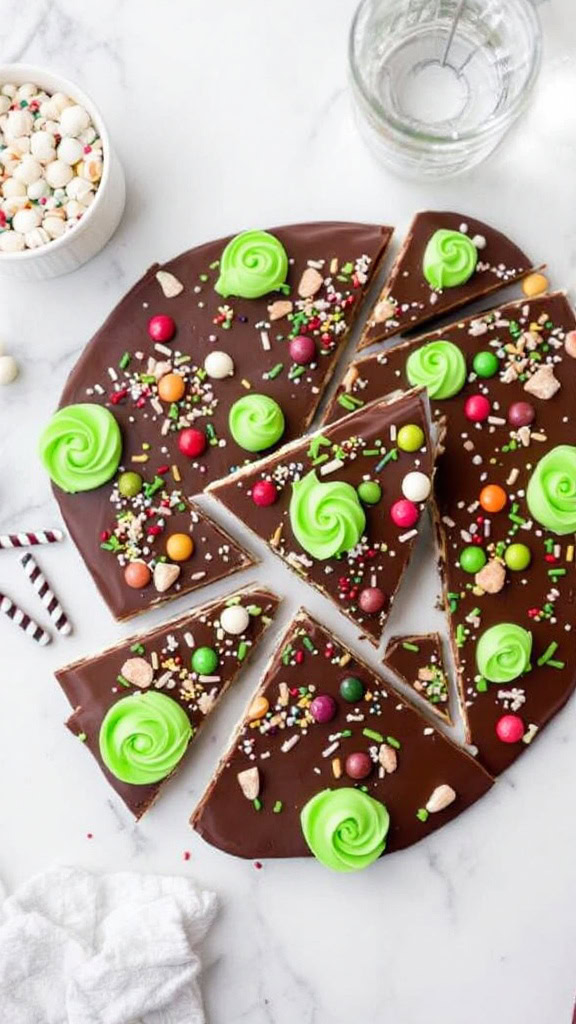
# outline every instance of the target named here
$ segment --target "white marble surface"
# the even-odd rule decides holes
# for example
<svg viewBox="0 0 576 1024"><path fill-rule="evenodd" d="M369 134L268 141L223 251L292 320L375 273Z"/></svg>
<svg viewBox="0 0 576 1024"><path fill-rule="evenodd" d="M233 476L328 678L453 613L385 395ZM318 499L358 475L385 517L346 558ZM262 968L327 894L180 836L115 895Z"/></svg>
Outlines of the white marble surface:
<svg viewBox="0 0 576 1024"><path fill-rule="evenodd" d="M184 873L217 890L224 906L206 949L205 990L209 1024L485 1024L568 1024L576 985L576 881L574 791L576 700L481 804L431 839L355 877L333 877L312 861L266 863L262 871L212 850L188 830L187 819L272 644L212 719L183 772L140 826L135 827L96 769L60 725L68 709L51 675L52 668L109 643L130 630L113 624L69 542L41 556L74 620L76 634L41 651L6 621L0 622L2 661L0 732L0 876L10 887L54 861L73 862L99 870L122 868ZM196 0L59 0L4 0L0 30L2 58L48 65L79 82L102 108L127 174L129 201L121 228L104 253L73 276L33 287L0 281L0 336L22 364L22 379L0 394L0 529L56 525L57 512L35 455L36 438L77 355L108 311L151 261L244 226L330 217L390 221L403 230L415 208L427 206L460 209L502 225L535 257L548 262L553 283L573 290L576 265L574 170L576 163L576 13L571 0L553 0L542 7L548 51L536 101L516 134L493 159L467 177L429 187L402 183L374 166L353 127L346 90L345 38L355 0L236 0L209 4ZM414 571L391 623L414 626L432 622L436 580L416 592ZM286 595L282 623L301 600L333 622L337 616L275 563L275 580ZM34 608L16 553L2 553L2 588Z"/></svg>

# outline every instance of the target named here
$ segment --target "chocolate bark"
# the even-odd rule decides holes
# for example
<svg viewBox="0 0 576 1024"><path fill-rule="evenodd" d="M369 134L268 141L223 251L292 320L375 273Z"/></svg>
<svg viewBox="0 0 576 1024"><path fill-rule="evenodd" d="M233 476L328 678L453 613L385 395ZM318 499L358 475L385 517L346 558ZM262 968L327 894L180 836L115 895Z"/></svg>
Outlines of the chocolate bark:
<svg viewBox="0 0 576 1024"><path fill-rule="evenodd" d="M340 398L350 396L357 402L368 402L394 389L407 387L406 358L427 342L441 339L453 342L466 357L467 379L461 391L450 399L431 401L434 417L448 420L444 453L439 459L435 482L435 498L446 606L451 618L454 653L459 670L462 707L468 723L468 738L477 747L483 764L495 775L511 764L571 696L576 682L576 651L572 638L576 608L574 580L574 535L556 536L534 522L526 503L526 488L533 469L547 452L559 445L576 445L574 394L576 380L575 315L564 294L559 293L507 305L354 363L346 376L345 392L336 397L326 415L328 421L341 415ZM531 670L509 684L499 685L482 679L476 661L476 643L487 628L503 622L513 622L532 632ZM486 554L488 572L479 577L464 571L459 562L461 551L479 541ZM479 506L480 490L487 484L500 484L507 496L506 508L492 515ZM510 571L502 555L511 542L525 544L531 551L531 563L525 571ZM512 743L499 740L495 726L504 715L520 716L524 729L523 740ZM479 393L491 402L491 416L480 424L469 421L465 411L466 399ZM472 359L480 352L493 352L498 358L498 374L485 380L476 376ZM516 428L509 422L511 404L528 403L535 412L533 423Z"/></svg>
<svg viewBox="0 0 576 1024"><path fill-rule="evenodd" d="M412 330L468 303L488 295L531 273L531 262L525 254L503 234L483 222L458 213L441 211L427 211L416 214L388 278L368 319L360 340L359 349L399 333ZM436 290L427 281L423 272L423 258L427 244L436 231L443 229L465 233L469 239L474 240L478 251L478 263L470 278L461 285Z"/></svg>
<svg viewBox="0 0 576 1024"><path fill-rule="evenodd" d="M154 265L117 306L83 352L63 390L60 406L89 402L107 406L120 426L123 438L122 469L140 473L163 506L151 524L160 527L155 537L140 536L147 553L133 556L149 563L165 555L166 532L190 532L189 509L178 509L210 482L256 457L234 442L228 426L229 409L236 400L253 392L271 397L279 403L285 418L284 442L300 437L313 416L373 274L379 264L392 233L391 228L343 222L320 222L271 229L284 247L290 260L285 289L254 299L224 298L214 290L219 276L219 260L229 239L220 239L191 250L164 265ZM125 584L118 553L130 562L124 535L114 537L117 513L141 511L138 497L117 505L113 481L91 492L72 494L53 488L70 532L114 617L124 619L200 585L194 573L206 569L205 555L211 555L212 566L200 583L207 583L247 563L245 553L236 550L224 565L218 555L222 537L213 537L210 525L204 527L205 547L197 546L194 558L182 565L178 585L160 596L152 585L134 592ZM316 354L313 362L302 366L290 360L289 338L296 333L314 339ZM216 350L233 358L234 374L217 380L207 376L203 361ZM147 332L150 319L159 315L173 318L177 332L170 342L154 342ZM185 396L177 402L159 398L159 380L175 372L186 380ZM182 454L177 441L182 429L201 430L206 450L194 457ZM314 271L315 279L306 289L300 285L305 271ZM171 502L170 523L162 525L163 509ZM302 299L300 291L315 293Z"/></svg>
<svg viewBox="0 0 576 1024"><path fill-rule="evenodd" d="M211 486L210 492L263 540L292 569L327 596L377 645L396 590L411 554L425 500L412 504L416 521L407 526L397 525L392 518L395 504L403 501L404 478L415 471L430 480L433 472L435 449L428 434L427 403L423 394L414 392L395 401L380 401L346 417L323 432L315 432L303 442L295 442L274 455ZM337 554L316 556L295 535L291 508L296 506L305 532L309 530L321 542L332 539L332 531L347 530L351 515L361 507L366 523ZM416 452L400 449L398 438L402 426L417 427L423 442ZM273 483L276 495L272 504L262 507L255 502L254 486ZM368 482L379 486L380 498L373 504L363 503L358 489ZM314 491L310 497L297 501L297 492L310 483ZM332 495L330 486L347 490L346 501ZM368 609L368 591L378 607Z"/></svg>
<svg viewBox="0 0 576 1024"><path fill-rule="evenodd" d="M442 651L442 641L438 632L426 634L415 634L394 636L389 639L383 660L383 664L397 674L406 684L414 689L427 704L432 712L448 724L452 724L449 705L449 691L447 674L445 669Z"/></svg>
<svg viewBox="0 0 576 1024"><path fill-rule="evenodd" d="M493 779L468 755L446 739L325 628L301 608L285 634L230 746L190 822L206 841L228 853L247 858L310 856L301 828L299 815L307 802L322 790L358 785L388 808L391 820L386 849L387 853L407 847L453 819L490 789ZM369 755L373 767L360 784L345 773L348 756L360 752ZM334 701L335 716L327 723L314 720L311 701L321 694ZM443 810L426 811L426 805L439 787L451 787L455 796ZM258 792L254 802L243 793L238 774L257 768ZM342 698L340 687L344 678L360 680L364 695L350 702Z"/></svg>
<svg viewBox="0 0 576 1024"><path fill-rule="evenodd" d="M133 784L122 781L109 771L102 759L99 739L102 722L109 709L123 698L136 693L156 692L165 693L184 709L192 727L191 743L206 719L229 686L234 682L274 616L280 599L267 588L248 586L193 610L147 633L131 637L94 657L82 659L59 670L56 677L74 710L66 725L92 753L107 780L137 819L149 809L170 776L149 784ZM240 635L230 635L221 628L220 618L225 608L241 605L250 611L249 625ZM193 669L191 660L195 650L210 647L219 656L216 668L205 676ZM141 678L140 687L130 681L139 673ZM126 666L129 659L137 659L139 664Z"/></svg>

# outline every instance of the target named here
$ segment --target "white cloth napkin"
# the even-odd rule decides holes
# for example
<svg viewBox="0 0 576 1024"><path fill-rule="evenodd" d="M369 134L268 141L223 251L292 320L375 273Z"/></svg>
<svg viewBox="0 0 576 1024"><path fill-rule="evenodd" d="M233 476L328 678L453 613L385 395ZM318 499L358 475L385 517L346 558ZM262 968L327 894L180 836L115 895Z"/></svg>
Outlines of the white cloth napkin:
<svg viewBox="0 0 576 1024"><path fill-rule="evenodd" d="M216 895L198 889L184 878L122 873L97 876L73 867L56 868L31 879L0 904L0 1024L205 1024L198 978L201 965L197 950L216 913Z"/></svg>

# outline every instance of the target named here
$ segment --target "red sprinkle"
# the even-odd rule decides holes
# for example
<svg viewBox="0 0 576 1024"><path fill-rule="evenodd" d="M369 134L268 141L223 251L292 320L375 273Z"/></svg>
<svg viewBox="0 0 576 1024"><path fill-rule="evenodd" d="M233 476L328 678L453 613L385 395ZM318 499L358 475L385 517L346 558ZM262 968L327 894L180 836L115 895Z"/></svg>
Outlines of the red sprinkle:
<svg viewBox="0 0 576 1024"><path fill-rule="evenodd" d="M183 856L184 861L189 861L191 857L191 855L190 851L184 851Z"/></svg>
<svg viewBox="0 0 576 1024"><path fill-rule="evenodd" d="M263 866L261 862L257 861L254 862L254 866L257 870L261 870Z"/></svg>

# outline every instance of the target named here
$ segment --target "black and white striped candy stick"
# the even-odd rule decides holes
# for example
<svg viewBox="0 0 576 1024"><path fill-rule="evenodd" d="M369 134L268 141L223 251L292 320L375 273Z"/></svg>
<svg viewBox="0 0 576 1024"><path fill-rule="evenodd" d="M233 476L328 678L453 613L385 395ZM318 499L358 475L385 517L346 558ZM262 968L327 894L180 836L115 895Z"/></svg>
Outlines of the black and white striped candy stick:
<svg viewBox="0 0 576 1024"><path fill-rule="evenodd" d="M32 619L8 597L0 592L0 611L6 615L28 635L34 639L41 647L51 642L51 635L40 626Z"/></svg>
<svg viewBox="0 0 576 1024"><path fill-rule="evenodd" d="M5 549L55 543L63 540L63 533L59 530L46 530L0 535L0 549Z"/></svg>
<svg viewBox="0 0 576 1024"><path fill-rule="evenodd" d="M28 578L46 609L56 630L63 635L71 634L71 624L63 609L32 554L27 553L22 556L20 561Z"/></svg>

